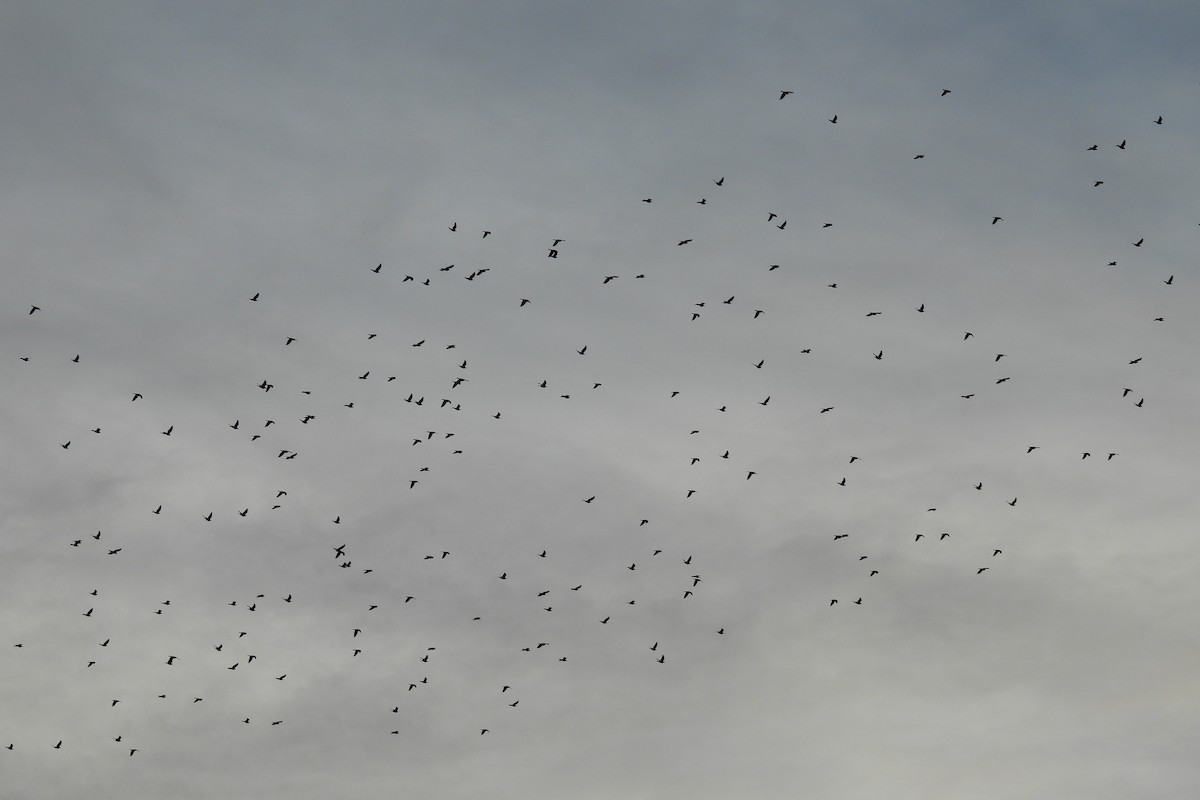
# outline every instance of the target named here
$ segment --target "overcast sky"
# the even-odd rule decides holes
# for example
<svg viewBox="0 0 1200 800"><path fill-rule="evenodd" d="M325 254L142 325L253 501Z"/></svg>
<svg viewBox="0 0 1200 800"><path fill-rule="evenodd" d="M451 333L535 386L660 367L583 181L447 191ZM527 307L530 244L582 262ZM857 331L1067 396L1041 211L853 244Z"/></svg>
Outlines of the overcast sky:
<svg viewBox="0 0 1200 800"><path fill-rule="evenodd" d="M0 277L0 470L0 795L16 798L537 798L1116 799L1200 794L1196 500L1200 87L1193 2L756 2L440 3L7 3L0 11Z"/></svg>

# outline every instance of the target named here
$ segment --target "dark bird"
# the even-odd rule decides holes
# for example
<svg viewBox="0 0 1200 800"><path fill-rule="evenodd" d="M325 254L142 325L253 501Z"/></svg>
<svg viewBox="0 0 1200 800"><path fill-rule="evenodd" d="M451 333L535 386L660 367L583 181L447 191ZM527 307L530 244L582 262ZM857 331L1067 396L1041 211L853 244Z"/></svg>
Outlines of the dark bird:
<svg viewBox="0 0 1200 800"><path fill-rule="evenodd" d="M136 401L136 400L141 398L144 396L140 393L134 393L133 398L132 396L132 401Z"/></svg>
<svg viewBox="0 0 1200 800"><path fill-rule="evenodd" d="M925 154L918 154L913 157L913 160L916 160L925 158Z"/></svg>
<svg viewBox="0 0 1200 800"><path fill-rule="evenodd" d="M156 508L152 513L156 514L160 514L162 509L162 505L160 505L156 507Z"/></svg>
<svg viewBox="0 0 1200 800"><path fill-rule="evenodd" d="M1129 362L1130 365L1136 364L1140 362L1142 359L1142 357L1137 357Z"/></svg>
<svg viewBox="0 0 1200 800"><path fill-rule="evenodd" d="M36 306L37 305L32 305L30 311L29 310L29 315L31 315L37 311L41 310L40 307Z"/></svg>
<svg viewBox="0 0 1200 800"><path fill-rule="evenodd" d="M1162 116L1158 116L1155 121L1155 124L1161 125L1163 124L1163 120Z"/></svg>
<svg viewBox="0 0 1200 800"><path fill-rule="evenodd" d="M769 394L764 400L759 403L761 405L765 406L768 404L771 397Z"/></svg>
<svg viewBox="0 0 1200 800"><path fill-rule="evenodd" d="M833 410L835 408L833 407L826 407L821 409L820 413L826 413Z"/></svg>
<svg viewBox="0 0 1200 800"><path fill-rule="evenodd" d="M1011 506L1015 506L1018 498L1014 497L1013 500L1012 500L1007 503Z"/></svg>
<svg viewBox="0 0 1200 800"><path fill-rule="evenodd" d="M250 296L250 301L258 301L260 294L261 293L254 293L256 294L251 297Z"/></svg>
<svg viewBox="0 0 1200 800"><path fill-rule="evenodd" d="M781 90L779 99L782 100L787 96L792 94L795 92L788 90Z"/></svg>
<svg viewBox="0 0 1200 800"><path fill-rule="evenodd" d="M718 186L723 186L724 181L724 177L721 177L721 178L714 180L714 184Z"/></svg>
<svg viewBox="0 0 1200 800"><path fill-rule="evenodd" d="M1172 285L1174 276L1172 274L1169 278L1162 282L1167 285Z"/></svg>
<svg viewBox="0 0 1200 800"><path fill-rule="evenodd" d="M1126 149L1126 140L1123 139L1121 143L1120 143L1115 146L1119 149Z"/></svg>
<svg viewBox="0 0 1200 800"><path fill-rule="evenodd" d="M1098 145L1093 145L1089 147L1086 149L1089 151L1094 151L1098 150Z"/></svg>
<svg viewBox="0 0 1200 800"><path fill-rule="evenodd" d="M66 443L58 445L64 449L68 449L71 443L70 439Z"/></svg>
<svg viewBox="0 0 1200 800"><path fill-rule="evenodd" d="M977 575L990 568L986 567L982 567L977 570Z"/></svg>
<svg viewBox="0 0 1200 800"><path fill-rule="evenodd" d="M1139 247L1143 244L1144 240L1144 238L1143 238L1138 240L1138 241L1133 243L1133 246L1138 247Z"/></svg>
<svg viewBox="0 0 1200 800"><path fill-rule="evenodd" d="M686 239L678 242L677 246L681 246L689 243L693 240L691 239Z"/></svg>
<svg viewBox="0 0 1200 800"><path fill-rule="evenodd" d="M828 121L834 124L836 124L838 118L836 114L832 117Z"/></svg>
<svg viewBox="0 0 1200 800"><path fill-rule="evenodd" d="M992 220L992 225L994 225L998 222L1003 220L1003 218L998 216L994 216Z"/></svg>
<svg viewBox="0 0 1200 800"><path fill-rule="evenodd" d="M492 233L490 232L492 231L484 230L482 233L482 237L480 238L485 238Z"/></svg>
<svg viewBox="0 0 1200 800"><path fill-rule="evenodd" d="M584 347L579 350L575 351L581 355L585 355L587 350L587 345L584 346Z"/></svg>
<svg viewBox="0 0 1200 800"><path fill-rule="evenodd" d="M1104 181L1100 180L1096 180L1095 182L1094 180L1094 188L1098 187L1104 184Z"/></svg>
<svg viewBox="0 0 1200 800"><path fill-rule="evenodd" d="M382 268L382 264L380 264L376 267L371 269L371 271L375 273L380 273Z"/></svg>
<svg viewBox="0 0 1200 800"><path fill-rule="evenodd" d="M874 353L874 358L877 360L881 360L883 356L883 352L882 350L875 354Z"/></svg>
<svg viewBox="0 0 1200 800"><path fill-rule="evenodd" d="M916 310L922 314L925 310L925 305L922 303Z"/></svg>
<svg viewBox="0 0 1200 800"><path fill-rule="evenodd" d="M1115 456L1119 454L1114 452L1112 453L1108 453L1107 456L1106 460L1110 460Z"/></svg>

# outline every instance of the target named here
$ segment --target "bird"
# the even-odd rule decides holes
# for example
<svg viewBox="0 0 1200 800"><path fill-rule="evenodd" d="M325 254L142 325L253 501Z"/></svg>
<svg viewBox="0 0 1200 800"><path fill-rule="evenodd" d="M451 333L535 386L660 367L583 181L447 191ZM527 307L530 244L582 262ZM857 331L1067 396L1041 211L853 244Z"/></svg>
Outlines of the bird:
<svg viewBox="0 0 1200 800"><path fill-rule="evenodd" d="M255 293L251 298L250 296L250 301L257 302L260 296L260 293Z"/></svg>
<svg viewBox="0 0 1200 800"><path fill-rule="evenodd" d="M581 355L585 355L587 350L587 344L580 349L576 351L577 353Z"/></svg>
<svg viewBox="0 0 1200 800"><path fill-rule="evenodd" d="M1163 283L1167 285L1172 285L1174 276L1174 274L1170 275L1168 279L1164 280Z"/></svg>
<svg viewBox="0 0 1200 800"><path fill-rule="evenodd" d="M677 244L677 246L682 246L687 244L693 241L692 239L683 239L685 240L680 240Z"/></svg>
<svg viewBox="0 0 1200 800"><path fill-rule="evenodd" d="M1086 149L1089 151L1094 151L1098 150L1098 145L1093 145L1089 147Z"/></svg>
<svg viewBox="0 0 1200 800"><path fill-rule="evenodd" d="M1163 123L1163 116L1159 116L1154 120L1155 124L1162 125Z"/></svg>
<svg viewBox="0 0 1200 800"><path fill-rule="evenodd" d="M918 154L913 157L913 160L924 159L926 155L922 154Z"/></svg>
<svg viewBox="0 0 1200 800"><path fill-rule="evenodd" d="M1093 188L1098 187L1104 184L1104 180L1095 180L1093 186L1095 187Z"/></svg>
<svg viewBox="0 0 1200 800"><path fill-rule="evenodd" d="M795 92L788 90L781 90L779 99L782 100Z"/></svg>
<svg viewBox="0 0 1200 800"><path fill-rule="evenodd" d="M1140 238L1137 242L1132 243L1134 247L1141 247L1144 241L1144 238Z"/></svg>
<svg viewBox="0 0 1200 800"><path fill-rule="evenodd" d="M720 177L720 178L713 181L715 185L719 186L723 186L725 179L724 177Z"/></svg>
<svg viewBox="0 0 1200 800"><path fill-rule="evenodd" d="M951 90L947 89L943 89L940 96L944 97L945 96L951 93Z"/></svg>
<svg viewBox="0 0 1200 800"><path fill-rule="evenodd" d="M998 216L994 216L992 219L992 223L990 224L994 225L1000 221L1003 221L1003 218Z"/></svg>
<svg viewBox="0 0 1200 800"><path fill-rule="evenodd" d="M1122 149L1122 150L1126 149L1126 140L1123 139L1121 143L1115 145L1118 149Z"/></svg>
<svg viewBox="0 0 1200 800"><path fill-rule="evenodd" d="M378 266L369 270L377 274L381 272L382 266L381 262Z"/></svg>
<svg viewBox="0 0 1200 800"><path fill-rule="evenodd" d="M831 123L836 124L839 117L835 114L833 117L828 120Z"/></svg>

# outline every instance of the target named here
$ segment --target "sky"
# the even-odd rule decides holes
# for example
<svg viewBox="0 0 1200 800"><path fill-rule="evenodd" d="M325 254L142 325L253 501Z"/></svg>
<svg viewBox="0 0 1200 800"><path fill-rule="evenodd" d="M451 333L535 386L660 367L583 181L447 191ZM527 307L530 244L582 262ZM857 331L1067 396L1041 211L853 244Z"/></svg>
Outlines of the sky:
<svg viewBox="0 0 1200 800"><path fill-rule="evenodd" d="M1195 449L1200 81L1193 3L772 2L503 3L7 3L0 11L0 416L0 509L0 793L15 798L379 797L678 798L1181 798L1200 792Z"/></svg>

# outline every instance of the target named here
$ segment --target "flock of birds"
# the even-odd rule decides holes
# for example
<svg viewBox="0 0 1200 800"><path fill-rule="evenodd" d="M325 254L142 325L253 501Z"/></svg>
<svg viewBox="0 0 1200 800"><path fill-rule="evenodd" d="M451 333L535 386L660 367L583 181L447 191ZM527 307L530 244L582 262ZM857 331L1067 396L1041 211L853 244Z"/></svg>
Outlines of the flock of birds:
<svg viewBox="0 0 1200 800"><path fill-rule="evenodd" d="M452 342L421 338L402 347L437 351L437 370L455 374L445 385L429 386L408 373L375 366L345 376L337 385L299 386L271 375L243 388L272 409L269 417L231 416L217 429L185 429L147 388L128 386L127 402L137 414L114 420L97 419L91 428L66 430L45 446L61 449L66 459L94 447L90 438L104 439L111 424L128 427L129 420L162 440L238 437L280 467L304 457L314 431L327 424L332 413L359 413L363 404L354 391L368 384L395 388L394 400L423 413L407 433L407 447L430 455L429 461L397 480L398 491L418 493L461 457L468 460L482 420L503 424L508 410L473 392L473 358ZM516 606L534 615L570 614L578 626L620 626L642 608L667 602L692 603L704 592L708 572L721 566L665 547L642 547L610 565L610 573L641 576L654 568L654 581L626 584L629 596L615 602L601 592L589 603L576 602L594 589L588 580L534 574L537 563L554 560L552 548L543 548L494 564L489 576L494 591L521 594ZM309 587L299 579L283 593L247 592L203 613L219 618L226 631L219 641L189 642L186 649L158 654L156 668L166 673L190 662L200 664L208 677L222 671L254 688L293 681L304 667L289 664L261 640L289 609L309 603ZM398 625L395 614L431 601L420 588L394 596L394 587L376 579L385 566L353 544L363 532L350 512L334 509L318 524L326 538L306 551L321 566L370 583L364 595L371 599L337 633L346 662L371 659L379 632ZM114 586L78 586L78 615L90 623L83 636L89 651L70 680L85 681L127 643L105 632L106 621L129 610L105 603ZM163 528L189 520L222 527L287 508L290 489L281 487L254 506L190 508L168 501L148 500L142 512L163 519ZM131 737L119 729L122 711L155 703L196 706L209 701L209 694L165 692L149 685L132 688L124 696L96 698L114 716L110 740L127 758L154 750L155 742ZM96 561L127 558L148 545L143 538L98 530L47 538L45 547L68 549L79 574L93 574ZM381 734L400 735L405 702L438 681L439 644L426 642L405 669L399 698L380 703L375 726ZM887 571L845 531L827 532L838 556L857 565L862 583L825 601L829 607L863 605L873 582L887 580ZM729 464L740 482L761 480L765 467L740 460L736 446L700 445L679 464L682 476L702 461ZM565 400L609 388L609 380L530 376L527 390ZM458 277L473 284L486 284L493 267L464 269L454 264L399 275L397 284L432 287ZM1051 454L1038 442L1013 444L1031 459L1047 456L1106 464L1121 456L1114 448ZM552 663L570 664L572 651L536 636L504 646ZM65 729L50 741L9 741L0 745L16 753L29 748L75 749L87 744ZM38 298L24 313L32 326L70 326L57 312L53 298ZM979 577L1003 563L1006 549L995 541L978 547L978 558L962 569ZM937 547L956 535L932 522L926 530L905 532L913 547ZM681 322L694 323L713 308L736 305L738 293L695 303L681 314ZM977 357L997 369L991 389L1009 383L1009 354L989 348ZM647 662L668 664L670 630L641 644ZM492 689L498 704L517 710L524 698L515 682L498 681ZM254 713L228 713L230 725L276 727L288 720ZM1142 409L1145 399L1133 379L1113 384L1113 398ZM541 301L531 291L502 299L514 314L536 314ZM433 549L419 557L431 569L454 562L460 553L458 546ZM566 263L571 255L569 237L548 237L543 257ZM470 730L475 737L504 729L503 720L489 707ZM5 659L22 659L42 646L37 635L10 642ZM595 354L594 342L560 343L564 354L585 362ZM40 353L18 355L20 362L59 357L68 369L89 357L84 351L63 356ZM309 338L299 330L280 336L276 345L290 353L305 348ZM848 487L860 456L846 452L844 474L829 477L831 486ZM704 440L703 426L681 420L678 435L687 445ZM451 220L447 234L497 240L501 237L488 228L470 232ZM784 215L763 208L762 222L780 231L796 230ZM766 356L746 359L747 377L769 375L772 365ZM393 270L381 263L362 267L362 281L388 280ZM600 492L585 492L576 499L581 510L605 504ZM838 414L837 402L814 402L810 412L815 417ZM729 623L709 618L702 623L712 637L724 637ZM249 291L238 302L263 305L274 300L267 292ZM654 525L650 516L632 514L626 525L636 531ZM766 412L780 404L770 389L754 402ZM683 478L677 499L688 502L700 491ZM487 626L489 599L466 622ZM964 483L983 497L994 487L964 476ZM176 606L164 598L151 615L170 618ZM753 411L728 401L712 409L719 414ZM663 242L681 248L697 245L699 234ZM995 494L995 503L1017 508L1020 495ZM625 275L597 274L597 287L610 287ZM665 387L653 403L674 401L683 392ZM967 404L987 389L964 388L957 399ZM768 313L768 308L749 308L744 316L751 324ZM964 347L975 347L973 331L956 331ZM710 177L713 193L726 190L726 176ZM602 613L585 619L583 609L610 602ZM1004 223L1001 213L979 219L982 226ZM313 414L312 405L334 395L341 397ZM876 362L888 358L889 346L869 352ZM927 315L926 302L917 302L907 313ZM693 204L713 206L716 199L705 195ZM1174 274L1157 279L1166 287L1175 286ZM760 267L767 276L781 268L779 263ZM885 312L870 308L863 317L876 319ZM646 280L651 272L633 273L631 280ZM1140 354L1122 364L1131 367L1142 362ZM811 354L812 348L796 347L797 355ZM833 113L829 124L848 124ZM366 342L379 338L379 332L366 332ZM1129 244L1141 249L1144 237ZM276 470L286 487L287 473ZM656 565L670 560L670 571ZM781 102L794 93L780 91ZM1114 146L1126 150L1125 138Z"/></svg>

